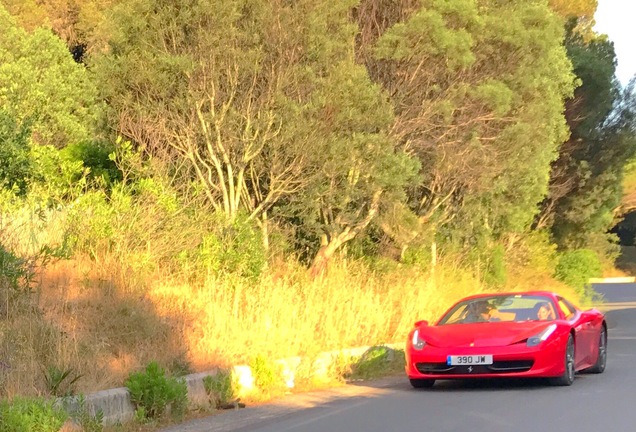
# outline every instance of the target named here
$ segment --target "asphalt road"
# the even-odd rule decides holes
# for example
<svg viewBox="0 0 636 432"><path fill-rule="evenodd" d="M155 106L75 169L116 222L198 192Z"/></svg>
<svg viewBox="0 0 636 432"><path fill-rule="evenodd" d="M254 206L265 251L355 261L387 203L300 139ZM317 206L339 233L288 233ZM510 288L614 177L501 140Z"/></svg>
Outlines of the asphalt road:
<svg viewBox="0 0 636 432"><path fill-rule="evenodd" d="M227 412L170 428L163 432L289 432L399 432L403 431L448 432L486 431L491 432L532 432L575 431L636 432L636 308L619 308L607 312L609 328L608 365L605 373L598 375L579 374L571 387L553 387L541 380L442 381L436 383L433 389L413 390L404 376L392 377L380 381L301 395L293 395L270 404ZM611 305L636 303L636 284L609 284L595 286Z"/></svg>

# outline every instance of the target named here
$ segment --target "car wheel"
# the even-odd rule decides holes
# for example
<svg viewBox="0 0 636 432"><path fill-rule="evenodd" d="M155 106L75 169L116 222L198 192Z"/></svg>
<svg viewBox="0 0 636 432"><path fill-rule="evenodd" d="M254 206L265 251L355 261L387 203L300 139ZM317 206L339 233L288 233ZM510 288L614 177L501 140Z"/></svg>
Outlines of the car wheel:
<svg viewBox="0 0 636 432"><path fill-rule="evenodd" d="M567 342L564 363L565 368L564 372L560 377L556 377L551 380L553 385L563 386L567 386L571 385L574 381L575 371L575 352L574 339L572 335L570 334Z"/></svg>
<svg viewBox="0 0 636 432"><path fill-rule="evenodd" d="M419 389L424 388L430 388L434 386L435 380L433 379L410 379L409 381L413 388Z"/></svg>
<svg viewBox="0 0 636 432"><path fill-rule="evenodd" d="M590 368L587 371L591 373L603 373L606 367L607 357L607 332L605 327L603 326L601 330L599 338L598 355L596 363Z"/></svg>

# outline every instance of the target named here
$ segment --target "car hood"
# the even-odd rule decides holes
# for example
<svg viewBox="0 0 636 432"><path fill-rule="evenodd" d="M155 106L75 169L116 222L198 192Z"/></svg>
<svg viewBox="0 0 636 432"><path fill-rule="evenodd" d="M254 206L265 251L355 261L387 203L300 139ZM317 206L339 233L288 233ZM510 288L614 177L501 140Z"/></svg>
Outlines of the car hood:
<svg viewBox="0 0 636 432"><path fill-rule="evenodd" d="M442 347L483 347L506 346L525 341L527 339L538 334L553 322L527 321L529 322L505 322L458 324L435 326L426 326L420 328L420 334L427 343L433 346Z"/></svg>

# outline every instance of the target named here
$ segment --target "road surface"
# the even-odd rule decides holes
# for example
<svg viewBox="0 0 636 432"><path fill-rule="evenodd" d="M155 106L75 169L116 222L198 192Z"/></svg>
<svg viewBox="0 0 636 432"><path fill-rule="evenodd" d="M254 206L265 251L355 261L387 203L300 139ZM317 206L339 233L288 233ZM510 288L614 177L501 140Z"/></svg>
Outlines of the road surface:
<svg viewBox="0 0 636 432"><path fill-rule="evenodd" d="M413 390L404 376L392 377L374 382L300 395L293 395L270 404L227 412L164 429L163 432L404 432L422 431L429 432L499 431L530 432L576 431L629 432L636 431L636 284L605 284L594 286L615 309L607 312L609 329L608 364L605 373L598 375L579 374L571 387L553 387L541 380L438 381L433 389Z"/></svg>

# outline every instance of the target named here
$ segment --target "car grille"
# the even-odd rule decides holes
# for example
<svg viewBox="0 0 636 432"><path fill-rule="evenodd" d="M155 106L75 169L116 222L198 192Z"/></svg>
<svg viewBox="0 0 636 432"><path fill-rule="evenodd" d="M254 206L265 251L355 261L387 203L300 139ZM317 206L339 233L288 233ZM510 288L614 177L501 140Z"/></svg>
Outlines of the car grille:
<svg viewBox="0 0 636 432"><path fill-rule="evenodd" d="M492 365L457 366L450 366L445 363L416 363L416 367L419 372L423 374L430 374L441 375L445 374L452 375L461 374L465 375L488 374L500 374L529 371L532 367L534 362L533 360L517 360L513 361L494 361Z"/></svg>

